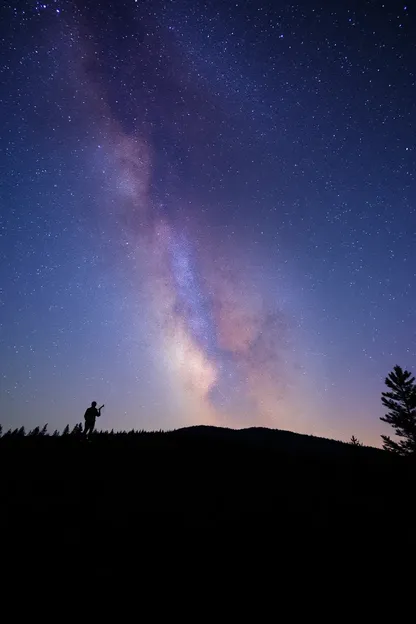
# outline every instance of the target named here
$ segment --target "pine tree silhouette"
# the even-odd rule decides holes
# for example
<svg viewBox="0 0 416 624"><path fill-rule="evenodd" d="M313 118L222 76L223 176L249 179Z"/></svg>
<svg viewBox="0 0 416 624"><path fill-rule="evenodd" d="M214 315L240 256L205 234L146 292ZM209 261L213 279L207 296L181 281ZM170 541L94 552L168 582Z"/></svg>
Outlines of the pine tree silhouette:
<svg viewBox="0 0 416 624"><path fill-rule="evenodd" d="M350 444L354 446L363 446L361 442L353 435L352 436L350 440Z"/></svg>
<svg viewBox="0 0 416 624"><path fill-rule="evenodd" d="M83 431L82 425L81 423L77 423L72 430L70 434L70 435L78 437L82 435Z"/></svg>
<svg viewBox="0 0 416 624"><path fill-rule="evenodd" d="M385 383L391 391L382 393L382 403L389 411L381 420L391 425L395 430L395 434L402 439L398 442L393 441L389 436L382 435L384 449L403 455L415 453L416 449L416 392L415 379L409 371L403 369L399 366L395 366L393 370L386 379Z"/></svg>

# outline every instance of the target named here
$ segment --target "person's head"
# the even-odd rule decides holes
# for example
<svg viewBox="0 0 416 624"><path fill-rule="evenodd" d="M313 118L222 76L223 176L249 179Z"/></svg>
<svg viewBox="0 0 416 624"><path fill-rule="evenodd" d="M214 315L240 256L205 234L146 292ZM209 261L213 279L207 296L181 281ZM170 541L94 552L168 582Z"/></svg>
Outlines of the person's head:
<svg viewBox="0 0 416 624"><path fill-rule="evenodd" d="M91 404L92 407L96 407L97 403L96 401L93 401Z"/></svg>

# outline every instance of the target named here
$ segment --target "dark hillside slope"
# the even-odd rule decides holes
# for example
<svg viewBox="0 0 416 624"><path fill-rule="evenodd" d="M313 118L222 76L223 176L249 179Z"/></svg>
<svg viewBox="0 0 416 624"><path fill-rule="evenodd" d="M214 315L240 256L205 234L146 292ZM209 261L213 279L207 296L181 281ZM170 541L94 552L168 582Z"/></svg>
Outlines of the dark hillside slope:
<svg viewBox="0 0 416 624"><path fill-rule="evenodd" d="M1 498L1 529L11 542L15 539L29 541L44 536L45 545L57 543L76 549L86 542L111 545L131 542L146 535L145 548L150 535L162 536L180 531L205 531L206 537L216 532L232 536L239 532L252 537L274 539L283 535L289 544L308 537L332 544L355 534L375 537L388 526L401 526L402 539L414 540L411 518L416 481L414 464L377 449L353 446L339 442L281 431L256 428L237 431L212 427L191 427L170 432L96 433L88 442L77 434L61 436L3 436L0 440Z"/></svg>
<svg viewBox="0 0 416 624"><path fill-rule="evenodd" d="M227 428L200 425L180 429L170 432L166 435L189 440L193 438L200 442L204 439L211 442L232 444L241 446L287 452L295 452L310 455L319 454L350 457L352 445L331 439L296 433L290 431L258 427L254 427L236 430ZM381 458L381 449L370 447L361 447L363 455Z"/></svg>

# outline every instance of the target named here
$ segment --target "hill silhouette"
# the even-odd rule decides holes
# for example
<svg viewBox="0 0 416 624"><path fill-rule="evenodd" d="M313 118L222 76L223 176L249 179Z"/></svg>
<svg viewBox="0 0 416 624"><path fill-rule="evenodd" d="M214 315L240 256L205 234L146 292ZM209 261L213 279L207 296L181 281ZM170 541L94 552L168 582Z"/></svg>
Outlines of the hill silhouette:
<svg viewBox="0 0 416 624"><path fill-rule="evenodd" d="M332 439L297 433L285 430L271 429L264 427L251 427L237 430L228 428L203 425L196 425L169 432L167 434L190 439L194 437L200 440L204 438L211 441L235 443L277 451L315 453L319 453L349 456L351 444ZM379 455L380 449L372 447L360 447L365 449L365 454Z"/></svg>
<svg viewBox="0 0 416 624"><path fill-rule="evenodd" d="M188 540L191 533L198 540L238 530L256 539L266 540L270 549L279 535L290 541L311 540L330 545L333 541L351 539L352 535L374 539L383 526L402 524L414 541L411 525L406 520L411 514L416 478L413 461L376 448L358 447L346 443L284 431L255 428L235 430L203 426L195 426L167 432L95 432L89 440L84 439L78 426L71 433L47 435L40 428L24 436L22 430L6 433L0 438L1 500L2 504L1 531L16 545L23 535L27 544L43 535L42 548L54 553L53 545L59 543L69 557L87 556L83 546L93 547L98 569L108 560L110 551L124 552L141 536L153 537L157 542L167 532Z"/></svg>

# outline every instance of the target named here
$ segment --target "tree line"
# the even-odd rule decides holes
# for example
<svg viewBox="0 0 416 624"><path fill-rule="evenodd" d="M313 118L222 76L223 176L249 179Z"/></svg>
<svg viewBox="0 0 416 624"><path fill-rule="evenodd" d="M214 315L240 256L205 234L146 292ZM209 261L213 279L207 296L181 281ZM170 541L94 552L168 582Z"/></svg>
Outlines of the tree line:
<svg viewBox="0 0 416 624"><path fill-rule="evenodd" d="M394 440L388 435L381 435L383 443L383 448L387 451L404 456L416 453L416 390L415 377L407 370L403 370L400 366L396 365L386 378L385 384L389 390L382 392L381 402L388 412L379 419L391 425L398 440ZM0 424L0 437L5 438L38 437L63 437L70 436L74 438L83 436L83 427L81 423L76 423L72 430L68 424L61 433L57 429L50 435L47 423L42 427L36 427L28 431L23 427L7 430L4 434ZM134 435L145 432L138 431L122 432L115 433L113 429L111 432L103 432L104 435ZM350 444L354 446L363 446L357 437L353 435L350 440ZM96 431L94 435L102 435Z"/></svg>

